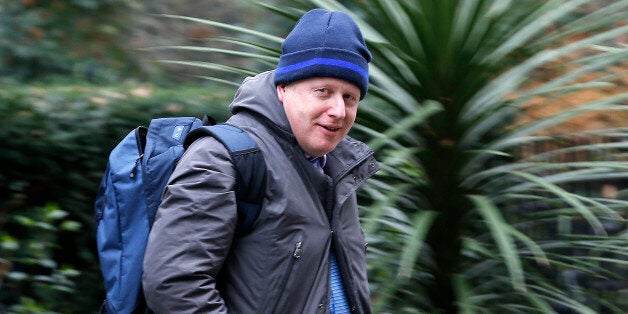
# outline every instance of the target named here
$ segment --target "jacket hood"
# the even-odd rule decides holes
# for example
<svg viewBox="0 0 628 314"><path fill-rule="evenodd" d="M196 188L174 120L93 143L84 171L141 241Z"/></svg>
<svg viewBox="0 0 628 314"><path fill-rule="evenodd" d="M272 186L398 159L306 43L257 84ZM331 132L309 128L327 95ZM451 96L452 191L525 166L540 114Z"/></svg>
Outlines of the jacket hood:
<svg viewBox="0 0 628 314"><path fill-rule="evenodd" d="M234 115L241 111L248 111L253 112L264 117L272 122L284 131L292 134L289 123L282 104L277 95L276 86L274 82L274 70L261 73L253 77L247 77L240 86L236 92L234 100L229 106L230 110Z"/></svg>

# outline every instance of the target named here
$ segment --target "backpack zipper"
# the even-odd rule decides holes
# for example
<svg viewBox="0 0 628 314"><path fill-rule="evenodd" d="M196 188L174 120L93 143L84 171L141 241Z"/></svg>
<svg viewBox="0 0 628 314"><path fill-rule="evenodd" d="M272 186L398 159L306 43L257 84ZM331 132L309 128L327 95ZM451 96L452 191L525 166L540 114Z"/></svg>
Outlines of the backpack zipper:
<svg viewBox="0 0 628 314"><path fill-rule="evenodd" d="M130 178L132 178L133 179L136 175L136 170L140 164L141 161L144 155L144 152L146 144L146 138L148 131L147 127L142 126L135 128L135 135L138 153L139 157L136 159L135 164L130 174Z"/></svg>
<svg viewBox="0 0 628 314"><path fill-rule="evenodd" d="M130 174L130 178L134 178L136 174L136 170L140 164L141 161L144 155L145 154L142 154L136 159L135 164Z"/></svg>

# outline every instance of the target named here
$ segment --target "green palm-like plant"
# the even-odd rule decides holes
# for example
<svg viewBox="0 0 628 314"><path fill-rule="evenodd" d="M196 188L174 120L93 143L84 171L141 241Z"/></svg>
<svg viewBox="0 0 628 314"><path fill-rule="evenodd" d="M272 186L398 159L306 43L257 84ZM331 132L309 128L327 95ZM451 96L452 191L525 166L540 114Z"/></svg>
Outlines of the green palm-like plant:
<svg viewBox="0 0 628 314"><path fill-rule="evenodd" d="M618 78L610 74L590 80L590 73L599 73L609 66L626 60L628 48L612 40L627 34L628 1L551 0L547 1L447 0L312 1L294 1L291 8L264 6L272 12L296 20L305 10L316 6L350 13L359 22L374 58L370 69L371 81L370 96L362 103L354 134L375 149L384 167L363 191L363 224L370 245L369 266L375 312L413 313L426 312L490 312L501 313L568 312L589 313L626 311L618 288L608 288L615 284L626 284L628 244L625 221L628 204L625 190L611 196L598 193L603 184L626 184L628 169L626 154L628 129L621 128L568 132L551 136L546 131L577 115L595 111L613 111L625 116L628 93L618 93L529 121L521 118L532 98L551 108L567 94L610 86ZM282 38L213 21L171 16L234 30L244 36L220 39L239 45L232 51L200 47L169 47L223 53L258 61L254 70L226 65L188 61L168 61L247 75L275 66ZM541 143L550 143L543 152L529 153ZM588 142L576 143L574 138L587 138ZM543 73L544 80L528 81Z"/></svg>

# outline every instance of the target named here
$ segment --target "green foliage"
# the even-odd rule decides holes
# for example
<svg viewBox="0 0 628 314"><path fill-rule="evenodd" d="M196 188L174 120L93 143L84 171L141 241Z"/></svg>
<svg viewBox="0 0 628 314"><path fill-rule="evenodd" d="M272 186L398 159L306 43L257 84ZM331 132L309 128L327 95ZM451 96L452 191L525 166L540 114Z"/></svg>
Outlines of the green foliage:
<svg viewBox="0 0 628 314"><path fill-rule="evenodd" d="M28 268L14 268L8 273L0 294L9 298L0 300L0 306L11 306L16 313L29 313L51 311L62 313L87 313L95 311L102 300L103 286L95 250L95 234L93 203L109 152L129 132L138 125L147 125L152 118L171 116L198 116L210 114L220 121L228 116L227 105L233 97L233 89L218 88L211 85L190 87L182 86L175 90L164 89L148 84L127 84L119 86L63 85L23 85L4 80L0 93L0 162L3 166L0 177L0 265L28 265Z"/></svg>
<svg viewBox="0 0 628 314"><path fill-rule="evenodd" d="M613 41L628 33L626 0L608 1L499 1L495 0L465 1L446 0L412 1L330 1L292 1L292 7L263 5L273 12L295 20L306 10L315 7L346 11L358 21L374 57L370 67L371 93L361 105L354 133L375 148L384 167L362 192L365 233L370 242L369 267L374 306L376 313L478 313L626 312L620 287L625 284L628 240L624 223L628 209L626 154L628 134L626 128L568 132L556 136L542 135L571 118L591 111L625 115L628 94L622 93L600 97L531 121L523 119L523 110L531 99L539 99L548 108L575 91L592 91L621 82L615 75L604 75L605 69L626 59L627 49ZM282 39L239 27L242 37L227 39L241 45L246 57L238 51L208 51L255 59L264 69L272 69ZM221 65L198 64L192 61L188 64L247 76L252 71ZM184 17L173 17L232 29L230 25ZM600 192L606 185L618 188L620 193L605 195ZM542 72L543 79L530 84L529 79Z"/></svg>
<svg viewBox="0 0 628 314"><path fill-rule="evenodd" d="M74 279L81 273L72 266L66 264L60 265L54 259L54 247L59 244L58 234L64 231L74 233L81 229L81 224L75 221L67 220L69 214L54 204L48 204L43 207L25 209L17 213L11 213L4 217L6 221L0 234L0 247L1 265L11 267L12 271L0 273L0 277L5 279L1 290L3 296L0 300L0 304L14 304L6 310L12 313L54 313L46 310L56 310L60 313L69 306L60 300L68 300L72 294L76 293Z"/></svg>
<svg viewBox="0 0 628 314"><path fill-rule="evenodd" d="M134 65L129 63L116 39L124 27L115 16L119 16L127 2L120 0L73 0L69 1L11 0L0 0L0 76L9 76L22 80L42 79L54 75L65 75L72 74L93 82L105 80L113 81Z"/></svg>
<svg viewBox="0 0 628 314"><path fill-rule="evenodd" d="M613 23L626 14L627 1L616 1L613 12L583 7L595 3L591 1L460 2L456 1L425 1L414 4L402 1L378 1L360 7L370 46L376 56L372 73L373 93L387 101L388 107L362 119L371 120L392 113L406 117L385 119L380 127L370 127L368 132L379 136L371 143L386 143L384 155L400 153L425 176L418 180L388 168L383 171L372 197L379 202L386 198L396 212L383 214L379 229L369 234L375 241L387 243L385 251L371 259L399 260L381 271L390 270L389 278L397 278L396 284L374 277L374 291L379 298L375 305L378 311L394 311L398 305L430 312L548 312L567 309L584 312L610 311L621 312L614 304L619 297L617 289L603 297L590 285L574 282L567 285L559 281L573 270L591 281L620 283L627 252L612 243L627 243L620 224L625 220L626 201L599 196L600 178L611 184L625 182L628 172L617 148L625 148L626 130L602 130L578 135L592 140L592 144L579 146L583 160L562 160L568 148L560 145L549 146L550 154L525 157L521 153L541 141L551 141L537 133L570 117L592 110L622 111L626 94L597 100L525 125L515 126L522 113L521 108L532 96L551 93L557 98L578 84L583 75L625 58L626 49L593 51L591 45L628 32L625 25L614 27ZM547 69L553 61L570 56L576 52L597 55L596 59L572 61L575 67L531 88L524 84L535 69ZM572 25L579 25L584 39L564 41L574 35ZM577 234L589 249L578 250L571 238ZM606 269L592 260L598 255L608 255ZM386 195L401 188L410 192L392 199ZM562 218L575 227L565 230L556 230ZM588 298L574 298L573 289L587 290ZM614 148L593 144L605 136ZM596 88L597 82L585 82L579 89ZM388 230L398 232L398 237L381 236ZM390 227L386 218L399 222L400 226ZM423 120L409 120L423 112ZM562 138L571 138L577 134L564 134Z"/></svg>

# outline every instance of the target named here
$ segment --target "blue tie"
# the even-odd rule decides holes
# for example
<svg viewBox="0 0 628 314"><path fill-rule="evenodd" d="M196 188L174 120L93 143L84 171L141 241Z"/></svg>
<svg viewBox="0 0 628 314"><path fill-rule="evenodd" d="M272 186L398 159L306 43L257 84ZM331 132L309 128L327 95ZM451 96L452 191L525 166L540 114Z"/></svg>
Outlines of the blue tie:
<svg viewBox="0 0 628 314"><path fill-rule="evenodd" d="M329 309L331 314L341 314L350 312L342 280L337 263L336 254L332 251L330 255L330 286L331 290L329 302ZM326 160L325 156L312 159L310 160L316 168L322 171Z"/></svg>

